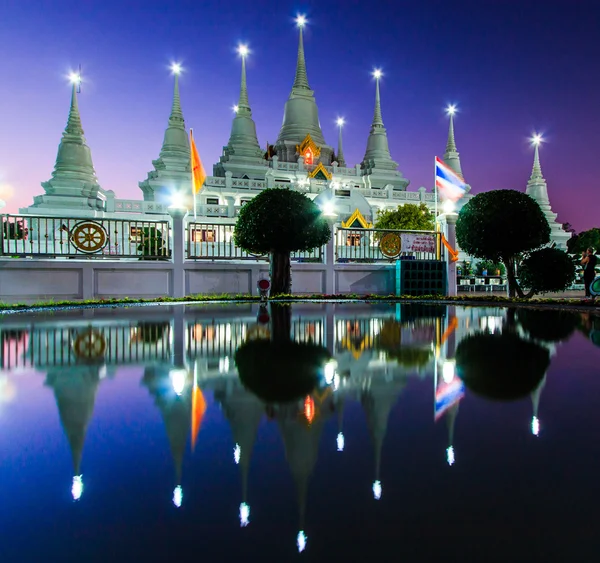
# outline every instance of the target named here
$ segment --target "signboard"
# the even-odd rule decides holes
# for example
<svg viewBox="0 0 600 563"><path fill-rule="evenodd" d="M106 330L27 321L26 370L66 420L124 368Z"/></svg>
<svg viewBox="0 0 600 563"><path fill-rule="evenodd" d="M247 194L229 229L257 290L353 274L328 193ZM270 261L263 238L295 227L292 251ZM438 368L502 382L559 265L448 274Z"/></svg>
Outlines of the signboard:
<svg viewBox="0 0 600 563"><path fill-rule="evenodd" d="M401 248L402 252L418 252L435 254L436 251L435 236L430 234L417 234L401 233Z"/></svg>

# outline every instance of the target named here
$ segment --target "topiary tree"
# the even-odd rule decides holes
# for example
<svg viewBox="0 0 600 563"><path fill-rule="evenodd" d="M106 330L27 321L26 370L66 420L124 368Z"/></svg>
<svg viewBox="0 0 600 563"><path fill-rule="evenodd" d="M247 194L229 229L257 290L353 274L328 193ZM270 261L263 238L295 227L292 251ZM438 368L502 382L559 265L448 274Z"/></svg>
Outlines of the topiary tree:
<svg viewBox="0 0 600 563"><path fill-rule="evenodd" d="M532 252L522 261L519 270L520 285L529 292L523 296L529 298L535 294L553 291L563 291L574 283L576 275L575 265L571 257L564 251L556 248L544 248Z"/></svg>
<svg viewBox="0 0 600 563"><path fill-rule="evenodd" d="M396 210L379 210L374 225L375 229L392 230L434 230L434 221L432 213L423 202L418 205L414 204L406 204L398 206ZM383 233L377 233L375 238L379 238Z"/></svg>
<svg viewBox="0 0 600 563"><path fill-rule="evenodd" d="M550 227L541 209L535 200L524 193L514 190L494 190L476 195L463 206L459 214L456 226L457 241L460 248L468 254L477 258L497 261L501 260L505 264L510 297L514 297L518 293L522 298L523 294L516 281L515 267L519 254L536 249L548 243L550 239Z"/></svg>
<svg viewBox="0 0 600 563"><path fill-rule="evenodd" d="M271 295L291 293L291 275L290 252L311 250L327 243L331 236L331 229L318 206L303 194L287 189L276 188L264 190L241 208L234 233L235 244L246 251L256 254L270 254Z"/></svg>

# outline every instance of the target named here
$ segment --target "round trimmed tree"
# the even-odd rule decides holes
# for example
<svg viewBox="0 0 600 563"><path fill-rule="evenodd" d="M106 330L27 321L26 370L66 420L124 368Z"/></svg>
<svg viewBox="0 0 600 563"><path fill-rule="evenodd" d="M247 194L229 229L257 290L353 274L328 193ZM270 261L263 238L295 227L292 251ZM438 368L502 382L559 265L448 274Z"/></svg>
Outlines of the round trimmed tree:
<svg viewBox="0 0 600 563"><path fill-rule="evenodd" d="M505 265L510 297L514 297L518 293L522 298L523 294L516 281L515 266L517 257L521 254L541 247L550 241L550 227L541 209L535 200L524 193L514 190L494 190L476 195L464 205L459 214L456 226L457 242L461 249L471 256L482 259L497 261L501 260Z"/></svg>
<svg viewBox="0 0 600 563"><path fill-rule="evenodd" d="M271 295L289 294L291 290L291 276L290 253L300 251L308 251L326 244L331 238L331 228L317 205L303 194L289 189L274 188L265 190L244 205L240 211L234 234L235 244L246 251L259 255L268 254L270 259Z"/></svg>
<svg viewBox="0 0 600 563"><path fill-rule="evenodd" d="M524 297L530 297L537 293L563 291L572 285L576 276L576 268L572 259L565 251L555 248L543 248L532 252L522 261L519 270L520 285L529 292Z"/></svg>

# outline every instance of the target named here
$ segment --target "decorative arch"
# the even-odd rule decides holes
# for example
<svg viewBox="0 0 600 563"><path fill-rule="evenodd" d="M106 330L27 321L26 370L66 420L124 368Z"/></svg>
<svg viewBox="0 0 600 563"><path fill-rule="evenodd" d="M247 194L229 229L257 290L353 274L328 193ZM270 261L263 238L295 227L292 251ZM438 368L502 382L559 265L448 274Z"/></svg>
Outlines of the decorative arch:
<svg viewBox="0 0 600 563"><path fill-rule="evenodd" d="M342 221L342 228L361 228L368 229L373 227L373 224L368 222L357 207L353 213L346 221Z"/></svg>
<svg viewBox="0 0 600 563"><path fill-rule="evenodd" d="M321 149L315 143L309 133L307 135L300 145L296 145L296 149L299 155L303 157L306 164L313 165L320 156Z"/></svg>
<svg viewBox="0 0 600 563"><path fill-rule="evenodd" d="M329 181L332 177L332 175L325 167L322 163L319 163L314 169L313 171L309 173L309 177L317 179L325 180Z"/></svg>

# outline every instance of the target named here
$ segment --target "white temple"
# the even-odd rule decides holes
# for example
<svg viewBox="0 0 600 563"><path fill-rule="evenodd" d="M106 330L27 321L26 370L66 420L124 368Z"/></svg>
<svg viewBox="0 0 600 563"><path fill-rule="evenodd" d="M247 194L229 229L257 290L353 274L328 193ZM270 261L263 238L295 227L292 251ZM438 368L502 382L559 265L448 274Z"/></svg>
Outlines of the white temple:
<svg viewBox="0 0 600 563"><path fill-rule="evenodd" d="M405 203L425 203L433 212L436 194L423 188L408 192L409 180L404 177L390 151L383 116L380 92L381 71L375 71L375 100L372 124L366 139L366 149L362 161L350 167L345 163L342 144L342 122L338 121L339 133L337 149L327 143L322 132L314 91L309 86L303 38L304 17L297 18L299 37L296 66L293 84L283 110L283 122L275 143L261 150L250 104L246 73L247 47L240 47L241 75L239 98L229 137L218 162L213 165L213 176L208 176L195 204L198 221L208 220L212 223L232 223L241 206L265 188L292 188L315 198L323 192L335 199L336 214L343 227L371 227L379 209L393 209ZM76 83L73 87L67 125L60 143L52 178L42 184L45 193L35 197L32 206L19 210L21 214L52 216L108 217L114 214L165 215L175 194L191 194L190 146L180 99L178 75L180 68L175 64L173 102L161 150L146 178L139 182L142 197L138 200L119 200L112 191L103 189L98 183L92 161L91 151L85 141L77 100ZM541 206L551 226L553 242L563 249L569 236L557 221L549 202L546 182L540 172L538 142L535 147L534 168L526 190ZM462 177L462 167L455 140L453 115L451 111L444 161Z"/></svg>

